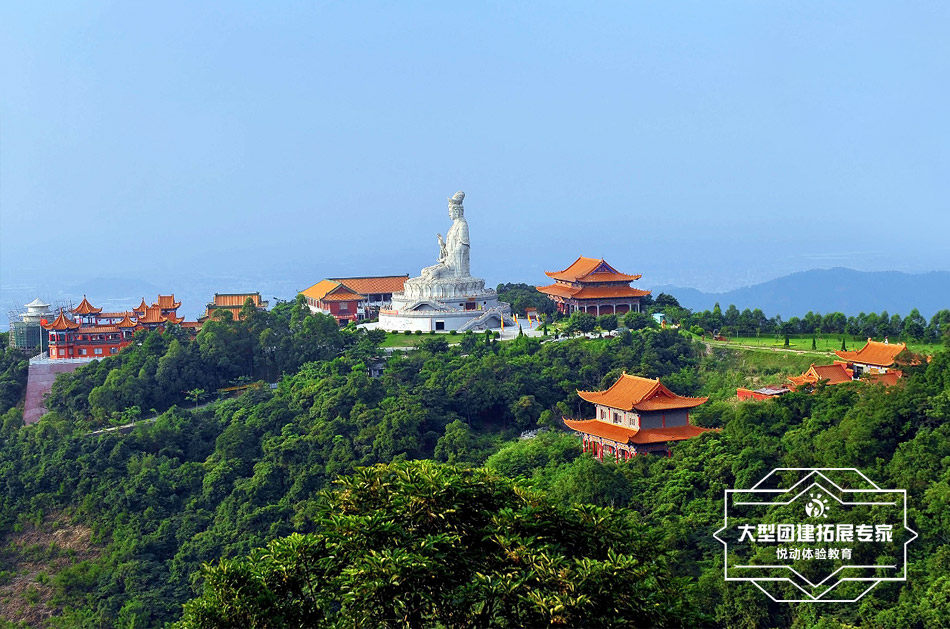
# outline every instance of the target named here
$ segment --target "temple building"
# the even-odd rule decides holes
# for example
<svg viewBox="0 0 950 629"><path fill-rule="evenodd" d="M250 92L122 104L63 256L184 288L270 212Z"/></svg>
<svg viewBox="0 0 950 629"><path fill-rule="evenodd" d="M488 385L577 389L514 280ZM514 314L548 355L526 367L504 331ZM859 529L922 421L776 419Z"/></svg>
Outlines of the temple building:
<svg viewBox="0 0 950 629"><path fill-rule="evenodd" d="M874 341L868 338L866 345L858 351L835 351L836 355L847 363L847 367L853 371L853 377L857 379L866 374L884 374L893 368L897 356L906 349L906 343L892 344Z"/></svg>
<svg viewBox="0 0 950 629"><path fill-rule="evenodd" d="M582 435L584 449L603 461L605 455L614 457L619 460L646 453L670 453L671 443L692 438L710 430L689 424L689 410L707 402L707 397L685 397L673 393L658 380L644 378L624 373L608 390L596 392L578 390L578 396L595 406L595 418L586 420L563 419L566 426Z"/></svg>
<svg viewBox="0 0 950 629"><path fill-rule="evenodd" d="M213 316L215 311L224 310L229 312L233 320L238 320L241 318L240 314L247 299L251 299L253 306L259 310L266 310L270 302L263 300L259 292L252 293L215 293L212 301L206 305L206 311L198 320L202 322Z"/></svg>
<svg viewBox="0 0 950 629"><path fill-rule="evenodd" d="M364 296L363 307L367 310L377 310L381 308L388 308L391 304L394 294L403 291L405 282L409 278L409 274L404 275L355 277L341 278L329 278L333 281L339 282L352 291Z"/></svg>
<svg viewBox="0 0 950 629"><path fill-rule="evenodd" d="M604 314L620 314L632 311L640 312L640 298L649 295L651 291L634 288L629 285L634 281L640 279L641 275L627 275L616 270L603 259L588 258L581 256L565 270L544 273L556 281L552 285L537 287L538 291L545 294L556 303L559 313L568 314L579 311L598 316Z"/></svg>
<svg viewBox="0 0 950 629"><path fill-rule="evenodd" d="M787 378L792 384L792 389L796 389L804 386L814 386L822 382L828 385L835 385L853 381L853 375L851 370L844 364L838 362L828 365L819 365L811 364L810 368L804 372L801 376L791 376Z"/></svg>
<svg viewBox="0 0 950 629"><path fill-rule="evenodd" d="M344 278L331 278L325 279L302 291L312 313L320 312L333 316L341 326L352 321L356 322L375 317L380 308L389 308L394 294L400 292L409 276L407 274L392 276L371 276Z"/></svg>
<svg viewBox="0 0 950 629"><path fill-rule="evenodd" d="M365 310L360 306L366 297L350 289L340 282L329 279L325 279L300 292L306 299L308 306L313 313L321 312L334 317L341 326L345 325L351 321L355 322L361 320L365 317Z"/></svg>
<svg viewBox="0 0 950 629"><path fill-rule="evenodd" d="M89 360L113 355L132 342L132 337L138 329L162 329L169 324L182 324L183 318L176 315L181 303L174 300L174 295L159 295L157 302L147 306L143 297L141 305L131 311L119 312L103 312L101 308L94 307L85 296L80 304L68 313L61 309L55 321L42 325L48 334L49 360Z"/></svg>

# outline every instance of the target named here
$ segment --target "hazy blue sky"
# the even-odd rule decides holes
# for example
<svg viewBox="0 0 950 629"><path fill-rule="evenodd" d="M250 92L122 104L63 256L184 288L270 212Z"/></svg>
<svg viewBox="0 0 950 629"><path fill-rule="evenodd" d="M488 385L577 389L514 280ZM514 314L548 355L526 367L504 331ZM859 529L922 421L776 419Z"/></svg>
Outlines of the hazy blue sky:
<svg viewBox="0 0 950 629"><path fill-rule="evenodd" d="M508 280L543 283L542 270L563 268L579 254L605 257L623 271L644 273L644 285L671 283L708 290L725 289L803 269L834 266L915 271L950 268L950 36L950 5L943 2L650 2L611 3L339 2L3 3L0 15L0 283L46 294L97 277L138 277L179 292L191 273L222 291L257 283L289 292L331 275L416 272L438 253L434 233L448 228L444 199L463 188L473 241L473 270L491 283Z"/></svg>

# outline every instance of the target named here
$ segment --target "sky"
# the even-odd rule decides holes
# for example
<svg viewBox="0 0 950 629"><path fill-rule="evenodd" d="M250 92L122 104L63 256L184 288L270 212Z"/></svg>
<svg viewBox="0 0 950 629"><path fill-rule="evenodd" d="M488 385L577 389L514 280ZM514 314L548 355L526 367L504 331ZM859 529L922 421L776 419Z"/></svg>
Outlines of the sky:
<svg viewBox="0 0 950 629"><path fill-rule="evenodd" d="M471 232L473 273L488 280L545 283L544 270L562 270L579 255L605 258L623 272L643 274L642 286L671 284L718 292L806 269L842 266L863 270L950 271L950 141L950 4L938 2L602 2L267 2L5 3L0 8L0 285L6 301L61 294L94 281L137 280L169 292L261 289L285 297L327 276L411 273L436 261L436 233L449 229L445 198L462 189Z"/></svg>

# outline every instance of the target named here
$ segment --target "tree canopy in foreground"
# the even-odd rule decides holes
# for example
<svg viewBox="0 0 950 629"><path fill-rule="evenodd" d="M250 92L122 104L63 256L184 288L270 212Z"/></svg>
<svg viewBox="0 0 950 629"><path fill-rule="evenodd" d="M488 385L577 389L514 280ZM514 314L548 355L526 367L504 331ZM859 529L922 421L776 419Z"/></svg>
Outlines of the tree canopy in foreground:
<svg viewBox="0 0 950 629"><path fill-rule="evenodd" d="M338 481L336 489L323 493L317 533L279 538L244 559L225 560L204 567L204 593L187 604L179 629L311 626L352 627L532 627L689 626L694 616L686 603L687 580L672 576L668 557L657 549L632 512L581 505L561 506L486 469L468 469L418 460L364 468Z"/></svg>

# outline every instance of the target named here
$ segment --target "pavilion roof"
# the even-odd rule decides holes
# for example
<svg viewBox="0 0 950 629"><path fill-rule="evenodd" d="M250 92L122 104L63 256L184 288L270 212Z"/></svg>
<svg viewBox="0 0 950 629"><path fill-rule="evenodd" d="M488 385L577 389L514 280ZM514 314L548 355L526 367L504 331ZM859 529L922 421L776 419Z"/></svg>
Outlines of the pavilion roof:
<svg viewBox="0 0 950 629"><path fill-rule="evenodd" d="M81 326L79 323L70 320L66 318L63 310L61 309L58 316L53 323L47 324L43 326L46 330L53 330L60 331L77 329Z"/></svg>
<svg viewBox="0 0 950 629"><path fill-rule="evenodd" d="M170 314L165 317L165 321L169 323L175 324L179 324L184 321L184 317L177 317L171 314Z"/></svg>
<svg viewBox="0 0 950 629"><path fill-rule="evenodd" d="M608 264L603 258L597 259L580 256L577 260L564 270L551 272L546 271L545 274L553 279L570 282L607 282L622 281L629 282L639 279L642 275L629 275L621 273Z"/></svg>
<svg viewBox="0 0 950 629"><path fill-rule="evenodd" d="M174 294L169 295L158 295L157 302L152 305L156 305L163 309L176 309L181 306L181 302L176 302L175 299Z"/></svg>
<svg viewBox="0 0 950 629"><path fill-rule="evenodd" d="M712 429L689 425L661 428L637 429L595 419L587 420L573 420L564 418L564 423L570 428L575 431L607 439L621 444L636 444L640 445L684 440L695 437Z"/></svg>
<svg viewBox="0 0 950 629"><path fill-rule="evenodd" d="M316 284L300 292L307 297L319 301L350 301L363 299L363 295L359 294L337 281L329 279L325 279Z"/></svg>
<svg viewBox="0 0 950 629"><path fill-rule="evenodd" d="M137 322L132 322L130 317L130 313L126 312L122 320L116 324L117 327L122 328L130 328L134 327L139 324L135 323Z"/></svg>
<svg viewBox="0 0 950 629"><path fill-rule="evenodd" d="M252 293L215 293L211 306L233 308L242 308L246 300L250 298L255 307L266 307L268 302L262 300L259 291Z"/></svg>
<svg viewBox="0 0 950 629"><path fill-rule="evenodd" d="M638 297L649 295L652 291L638 289L623 285L615 286L587 286L583 285L579 287L562 284L555 284L547 286L537 287L537 291L550 295L576 299L601 299Z"/></svg>
<svg viewBox="0 0 950 629"><path fill-rule="evenodd" d="M666 387L657 379L644 378L623 373L619 379L609 388L604 391L578 391L579 396L590 403L628 411L634 410L647 411L682 409L697 407L707 401L708 397L688 397L675 394Z"/></svg>
<svg viewBox="0 0 950 629"><path fill-rule="evenodd" d="M405 282L409 277L408 273L404 275L363 277L343 278L331 278L331 281L335 281L344 285L354 292L363 295L373 294L394 293L403 291Z"/></svg>
<svg viewBox="0 0 950 629"><path fill-rule="evenodd" d="M147 307L147 308L143 316L138 317L138 324L154 324L166 322L166 317L161 312L161 307L157 304Z"/></svg>
<svg viewBox="0 0 950 629"><path fill-rule="evenodd" d="M838 362L828 365L820 365L816 366L814 363L800 376L792 376L787 379L797 387L800 387L805 385L814 384L824 381L829 385L835 385L852 381L852 372L843 364Z"/></svg>
<svg viewBox="0 0 950 629"><path fill-rule="evenodd" d="M148 306L144 298L145 297L143 297L139 306L133 309L134 314L135 313L140 313L144 314L147 310Z"/></svg>
<svg viewBox="0 0 950 629"><path fill-rule="evenodd" d="M906 349L906 343L892 344L874 341L869 338L865 346L856 351L837 351L835 352L838 357L849 362L864 364L882 367L888 367L892 365L899 354Z"/></svg>
<svg viewBox="0 0 950 629"><path fill-rule="evenodd" d="M78 315L83 315L96 314L100 313L103 309L93 307L84 294L83 299L79 305L71 311L72 313Z"/></svg>
<svg viewBox="0 0 950 629"><path fill-rule="evenodd" d="M93 325L89 326L81 326L78 330L79 333L84 334L92 334L115 333L119 331L118 326L108 325Z"/></svg>
<svg viewBox="0 0 950 629"><path fill-rule="evenodd" d="M876 384L881 384L885 386L891 386L897 384L898 380L903 376L903 371L892 369L885 373L875 373L862 375L862 378L866 378L870 382Z"/></svg>

